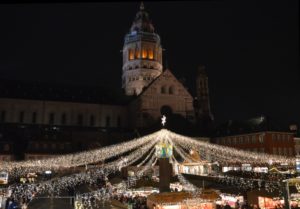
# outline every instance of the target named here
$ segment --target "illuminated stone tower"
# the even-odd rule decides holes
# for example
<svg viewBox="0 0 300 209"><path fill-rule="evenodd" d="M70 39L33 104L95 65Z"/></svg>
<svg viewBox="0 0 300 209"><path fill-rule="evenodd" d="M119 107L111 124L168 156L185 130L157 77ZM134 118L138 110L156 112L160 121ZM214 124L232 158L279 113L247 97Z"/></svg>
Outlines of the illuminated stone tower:
<svg viewBox="0 0 300 209"><path fill-rule="evenodd" d="M198 119L199 120L206 120L208 119L213 120L213 115L211 114L209 97L208 78L205 70L205 66L201 65L201 67L200 65L197 72L196 83L196 93L197 97L195 103L196 101L196 109L195 107L196 112L196 116Z"/></svg>
<svg viewBox="0 0 300 209"><path fill-rule="evenodd" d="M138 95L142 92L144 88L148 86L150 82L157 78L161 74L163 69L162 64L162 48L160 43L160 39L159 35L154 32L154 28L149 18L148 13L144 9L143 3L141 3L140 8L136 15L129 32L125 37L123 51L122 83L122 88L124 88L126 95Z"/></svg>

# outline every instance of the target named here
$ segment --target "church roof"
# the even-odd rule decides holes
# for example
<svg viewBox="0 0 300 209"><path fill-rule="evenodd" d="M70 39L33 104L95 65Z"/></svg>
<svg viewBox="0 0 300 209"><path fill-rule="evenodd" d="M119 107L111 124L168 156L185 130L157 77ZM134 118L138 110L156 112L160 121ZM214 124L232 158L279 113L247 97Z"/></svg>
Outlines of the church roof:
<svg viewBox="0 0 300 209"><path fill-rule="evenodd" d="M161 78L166 74L168 74L175 78L176 80L176 82L177 80L180 86L181 84L182 88L183 89L191 96L190 92L186 89L186 88L174 75L169 69L165 69L160 75L151 82L149 84L147 87L145 87L141 94L140 93L138 97L142 96L147 90L148 89Z"/></svg>
<svg viewBox="0 0 300 209"><path fill-rule="evenodd" d="M57 84L32 81L24 81L8 80L2 79L4 80L0 80L0 98L28 99L37 100L60 101L72 102L89 103L103 104L114 105L124 105L128 103L131 99L131 97L125 96L122 92L117 89L108 89L107 87L101 86L81 85L67 84L55 83Z"/></svg>

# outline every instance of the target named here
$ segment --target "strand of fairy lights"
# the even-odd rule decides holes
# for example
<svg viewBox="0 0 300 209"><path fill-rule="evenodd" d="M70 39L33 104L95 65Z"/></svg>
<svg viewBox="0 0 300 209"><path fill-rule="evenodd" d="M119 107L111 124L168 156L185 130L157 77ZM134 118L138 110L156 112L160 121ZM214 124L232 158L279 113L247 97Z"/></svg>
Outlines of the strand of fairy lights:
<svg viewBox="0 0 300 209"><path fill-rule="evenodd" d="M273 155L251 153L253 152L242 151L218 145L215 145L203 142L187 137L162 129L162 130L141 138L120 144L85 152L74 154L64 155L45 160L27 161L10 163L4 162L2 166L3 170L7 170L16 173L16 175L20 175L25 170L30 171L51 169L53 170L63 168L68 168L83 165L99 162L118 155L138 147L154 138L164 135L170 137L174 142L178 143L187 148L196 148L204 151L210 154L216 160L226 162L230 159L236 162L240 162L269 163L271 159L273 163L278 163L282 162L291 164L295 164L295 158L291 158L281 157Z"/></svg>
<svg viewBox="0 0 300 209"><path fill-rule="evenodd" d="M144 165L145 162L152 156L153 156L153 155L155 151L155 147L153 147L149 154L148 154L144 160L137 165L137 167L141 167L139 166Z"/></svg>
<svg viewBox="0 0 300 209"><path fill-rule="evenodd" d="M193 161L189 155L184 151L183 150L183 149L178 146L174 144L173 145L174 150L178 153L183 160L189 162L193 162Z"/></svg>
<svg viewBox="0 0 300 209"><path fill-rule="evenodd" d="M223 182L223 183L235 185L242 189L252 189L258 187L258 189L265 188L266 190L271 192L275 190L279 190L280 192L280 186L281 188L280 182L284 179L276 181L271 181L262 179L248 178L243 177L231 176L223 175L225 176L218 176L217 179L219 182ZM262 185L263 181L265 185L264 186ZM257 184L257 186L254 185Z"/></svg>
<svg viewBox="0 0 300 209"><path fill-rule="evenodd" d="M74 174L70 176L64 177L57 179L57 181L45 182L41 184L37 190L41 192L47 191L48 192L55 193L55 192L59 193L60 190L65 188L68 186L73 186L80 183L90 183L88 184L94 183L95 179L96 179L97 175L94 174L99 174L99 170L101 170L100 175L103 175L103 171L104 169L107 173L104 175L108 175L109 172L114 172L124 166L129 165L135 162L141 158L145 152L146 152L157 143L158 139L156 138L157 139L152 139L149 143L138 149L132 153L124 157L123 158L107 164L103 165L101 169L96 169L96 172L92 173L90 172L84 173ZM127 159L125 163L123 163L123 159Z"/></svg>
<svg viewBox="0 0 300 209"><path fill-rule="evenodd" d="M159 132L155 132L155 133L133 140L115 145L110 146L90 151L82 152L74 154L63 155L43 160L32 160L17 162L3 162L2 169L7 171L13 176L17 176L31 172L35 171L52 170L59 170L63 168L68 168L100 162L105 160L122 154L129 151L137 148L150 141L158 137Z"/></svg>
<svg viewBox="0 0 300 209"><path fill-rule="evenodd" d="M151 158L146 164L143 168L142 170L141 168L140 172L139 170L137 174L138 178L142 178L141 177L149 168L154 166L156 161L157 161L157 157L153 154Z"/></svg>
<svg viewBox="0 0 300 209"><path fill-rule="evenodd" d="M195 186L191 183L180 173L177 174L179 182L183 185L186 191L189 191L195 193L201 193L202 190ZM173 155L170 159L170 160L174 167L175 166L179 164L175 157Z"/></svg>
<svg viewBox="0 0 300 209"><path fill-rule="evenodd" d="M258 183L259 188L261 188L261 182L265 181L261 179L256 179L233 177L222 176L224 177L219 177L219 181L228 182L234 183L236 185L240 185L242 189L244 187L251 188L255 187L253 185L254 183ZM187 158L187 154L179 148L174 144L173 145L173 146L178 154L185 160L189 161L191 159ZM276 183L276 182L267 181L266 184L265 188L270 191L275 190L273 189L279 186ZM181 183L183 184L188 181L179 173L178 176ZM175 163L177 163L179 162L175 161ZM173 159L177 160L175 158ZM191 189L191 186L190 187Z"/></svg>
<svg viewBox="0 0 300 209"><path fill-rule="evenodd" d="M137 150L122 159L115 161L117 162L110 163L104 166L106 169L115 171L118 166L120 169L120 165L122 167L133 163L140 159L142 157L142 153L144 153L146 152L153 146L157 143L157 140L152 140L152 142ZM79 181L84 181L90 183L94 183L88 180L90 180L91 179L89 175L88 174L90 173L85 174L76 174L70 177L65 177L59 180L64 183L62 188L59 188L60 183L58 183L58 185L56 189L57 193L59 193L58 191L68 186L74 185L78 184L78 181L75 180L79 178L75 178L79 176L80 176ZM152 156L152 159L147 163L147 167L153 162L154 158ZM125 159L129 160L128 161L128 163L124 163L119 164ZM55 189L51 188L50 191L55 192ZM48 187L47 191L49 191L49 187L52 187L48 185ZM53 187L53 182L51 184Z"/></svg>
<svg viewBox="0 0 300 209"><path fill-rule="evenodd" d="M269 190L267 191L272 191L277 188L279 188L278 182L267 181L260 179L254 179L237 177L233 177L223 176L224 177L219 177L219 180L224 182L228 183L228 182L236 185L240 185L242 189L244 187L250 188L254 188L254 183L257 183L259 188L263 187L261 186L262 182L266 182L265 185L265 189ZM215 155L215 158L218 159L222 158L222 152L221 154ZM230 160L230 158L226 156L224 157L223 155L223 159ZM182 154L181 155L181 157L184 157ZM176 144L174 147L175 147L176 150ZM178 152L178 148L176 151Z"/></svg>
<svg viewBox="0 0 300 209"><path fill-rule="evenodd" d="M238 177L219 176L218 178L219 180L220 181L233 184L238 185L242 188L254 188L254 183L257 183L260 189L262 187L261 184L262 182L266 182L265 190L266 188L268 191L272 191L275 189L273 188L278 188L278 186L277 182L267 181L260 179L254 179ZM180 173L179 175L179 179L183 179L182 182L185 182L186 178L185 180L181 177L183 177ZM180 155L181 155L184 159L185 155L181 153ZM175 146L175 150L176 148L176 144ZM177 152L179 151L177 150L176 150ZM186 158L185 160L187 160Z"/></svg>
<svg viewBox="0 0 300 209"><path fill-rule="evenodd" d="M167 137L167 139L166 139L171 145L174 149L180 156L183 160L185 160L189 162L190 162L194 161L189 157L189 155L185 153L186 152L182 150L184 149L182 149L175 144L173 142L170 138L171 137ZM173 158L174 160L175 158L175 162L178 163L174 156L172 154Z"/></svg>
<svg viewBox="0 0 300 209"><path fill-rule="evenodd" d="M115 171L117 167L124 167L128 165L130 165L134 163L139 160L139 159L143 157L143 154L150 150L157 142L156 140L152 140L151 142L140 148L134 151L129 155L128 155L122 159L118 160L118 162L116 163L110 163L105 166L106 167L110 169L115 169ZM125 161L123 160L126 159Z"/></svg>
<svg viewBox="0 0 300 209"><path fill-rule="evenodd" d="M89 193L86 193L78 195L78 199L82 201L80 202L83 202L83 205L88 206L90 206L92 204L89 200L89 198L84 198L87 197L91 197L91 196L99 200L102 199L104 194L97 190ZM153 152L152 150L146 158L149 159L149 156L153 156L151 158L146 164L143 169L140 172L139 171L137 176L139 179L150 166L153 162L156 157ZM124 193L127 188L126 185L128 184L124 183L125 187L124 187L123 191ZM97 204L93 203L96 204L93 206L97 206ZM153 143L156 144L156 143L157 142ZM137 178L136 180L138 180ZM153 148L152 149L153 151Z"/></svg>
<svg viewBox="0 0 300 209"><path fill-rule="evenodd" d="M153 154L150 160L145 164L141 170L137 171L137 173L134 179L128 179L126 185L129 185L136 184L137 181L142 178L142 177L149 169L150 168L154 166L157 160L157 157Z"/></svg>
<svg viewBox="0 0 300 209"><path fill-rule="evenodd" d="M202 159L203 160L210 161L215 161L219 159L220 159L221 156L224 162L225 159L225 162L231 162L229 161L233 158L229 156L228 157L221 154L212 155L208 153L206 153L206 151L202 149L197 151L198 150L191 149L191 151L194 151L198 153L201 160L199 161L200 163ZM178 154L183 155L181 154L185 155L182 157L189 162L194 162L197 160L193 160L189 154L184 150L184 146L182 144L176 143L178 144L174 144L175 150L181 152Z"/></svg>
<svg viewBox="0 0 300 209"><path fill-rule="evenodd" d="M213 145L208 143L198 141L194 139L176 134L162 128L162 130L153 134L131 141L87 152L79 153L71 155L62 156L50 160L36 161L28 161L17 163L4 163L3 168L8 170L16 168L25 170L26 173L31 167L36 170L40 170L45 167L46 169L53 168L60 168L62 163L61 162L67 163L63 167L69 167L88 164L93 162L93 163L108 159L111 157L117 156L134 149L142 149L143 153L136 151L134 151L132 155L128 155L127 162L123 163L125 161L118 160L103 166L102 169L106 169L108 171L116 171L121 167L135 162L156 143L155 139L167 138L173 142L188 149L196 149L197 151L201 150L209 153L218 160L222 162L231 157L237 162L269 163L271 159L273 163L279 162L283 162L292 164L296 163L294 158L287 158L272 155L262 154L255 154L250 152L240 151L235 149L217 145ZM56 181L52 181L47 183L41 183L39 190L42 190L54 193L69 186L75 185L79 182L89 183L93 183L96 177L104 174L99 169L83 173L75 174L71 176L61 178ZM84 158L77 163L75 161L80 157ZM233 177L233 179L239 179L241 178ZM153 141L153 144L147 143ZM95 155L100 153L100 156ZM24 164L20 166L23 162ZM84 159L89 158L91 159Z"/></svg>
<svg viewBox="0 0 300 209"><path fill-rule="evenodd" d="M263 163L268 164L272 159L272 162L277 163L282 163L295 164L295 158L288 158L284 156L280 156L260 153L256 153L245 151L235 149L219 145L211 144L206 142L198 141L189 137L184 136L165 130L170 136L171 139L177 143L181 144L187 148L191 149L194 148L201 149L211 154L212 155L218 155L218 157L226 156L228 157L229 156L233 157L235 161L240 162L248 162ZM222 158L218 159L222 161Z"/></svg>
<svg viewBox="0 0 300 209"><path fill-rule="evenodd" d="M44 182L37 184L32 184L32 189L36 190L40 193L47 193L59 195L62 190L68 187L73 187L77 185L82 183L91 184L95 183L97 178L100 176L107 176L109 173L117 171L120 168L135 162L141 158L143 153L147 151L156 144L155 139L149 143L145 145L141 148L124 157L124 158L128 159L128 163L119 163L124 159L119 159L113 162L103 165L100 169L98 168L91 171L84 172L63 177L57 179ZM22 185L17 185L10 188L15 189L19 186L22 187ZM22 196L24 193L19 194ZM25 192L27 191L22 191Z"/></svg>

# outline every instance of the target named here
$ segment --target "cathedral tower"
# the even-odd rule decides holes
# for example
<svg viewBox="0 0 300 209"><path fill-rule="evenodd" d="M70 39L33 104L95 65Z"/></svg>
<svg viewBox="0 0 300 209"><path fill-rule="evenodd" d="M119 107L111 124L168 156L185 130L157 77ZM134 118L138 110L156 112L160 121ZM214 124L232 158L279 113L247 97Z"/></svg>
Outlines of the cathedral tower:
<svg viewBox="0 0 300 209"><path fill-rule="evenodd" d="M154 28L149 18L148 13L144 9L143 3L140 4L140 9L137 13L129 32L125 37L123 49L123 56L122 79L122 88L124 88L126 95L139 95L143 90L146 87L156 78L161 74L163 69L162 64L162 48L160 43L160 39L159 35L154 32Z"/></svg>
<svg viewBox="0 0 300 209"><path fill-rule="evenodd" d="M195 103L196 101L196 106L195 111L196 109L196 114L197 118L201 120L210 118L209 119L213 120L213 117L211 113L210 106L209 96L208 79L205 69L205 66L201 65L198 68L197 72L196 81L196 93L197 97Z"/></svg>

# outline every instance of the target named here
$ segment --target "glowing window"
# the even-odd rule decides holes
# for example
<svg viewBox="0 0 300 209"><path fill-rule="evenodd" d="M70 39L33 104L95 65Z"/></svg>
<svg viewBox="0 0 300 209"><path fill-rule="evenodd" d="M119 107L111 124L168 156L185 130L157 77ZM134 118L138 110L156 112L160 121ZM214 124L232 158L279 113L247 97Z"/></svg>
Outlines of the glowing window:
<svg viewBox="0 0 300 209"><path fill-rule="evenodd" d="M142 58L147 58L147 51L148 50L144 49L142 51Z"/></svg>
<svg viewBox="0 0 300 209"><path fill-rule="evenodd" d="M134 58L134 53L132 49L130 49L128 50L129 60L133 60Z"/></svg>
<svg viewBox="0 0 300 209"><path fill-rule="evenodd" d="M166 93L166 87L164 86L162 87L161 88L161 93L164 94Z"/></svg>
<svg viewBox="0 0 300 209"><path fill-rule="evenodd" d="M140 50L136 48L135 52L135 56L136 58L140 58Z"/></svg>
<svg viewBox="0 0 300 209"><path fill-rule="evenodd" d="M148 51L148 58L150 59L154 59L154 56L153 51L154 50L150 49Z"/></svg>

